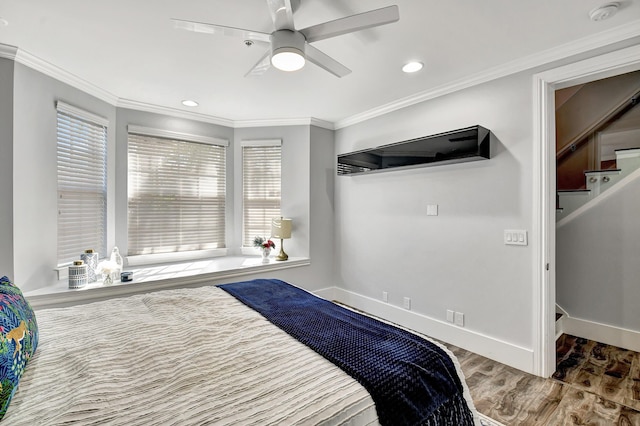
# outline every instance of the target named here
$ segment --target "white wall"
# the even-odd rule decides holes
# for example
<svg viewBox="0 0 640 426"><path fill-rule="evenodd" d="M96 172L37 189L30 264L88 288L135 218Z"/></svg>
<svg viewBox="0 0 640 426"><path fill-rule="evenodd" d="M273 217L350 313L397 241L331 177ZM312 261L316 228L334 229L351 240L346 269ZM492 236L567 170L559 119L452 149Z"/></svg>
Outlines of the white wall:
<svg viewBox="0 0 640 426"><path fill-rule="evenodd" d="M629 330L640 332L640 311L638 307L640 299L640 227L638 221L640 214L640 179L637 179L563 226L559 227L556 232L556 253L557 263L556 288L557 302L571 317Z"/></svg>
<svg viewBox="0 0 640 426"><path fill-rule="evenodd" d="M13 205L11 201L13 197L13 95L14 65L12 61L0 57L0 277L5 275L13 278L14 274L13 267Z"/></svg>
<svg viewBox="0 0 640 426"><path fill-rule="evenodd" d="M336 150L338 154L480 124L495 134L492 159L469 163L382 172L368 175L336 177L336 228L337 276L342 289L380 301L383 290L389 292L389 305L402 306L403 297L411 297L411 310L435 321L446 321L446 309L464 313L465 330L484 338L473 349L478 353L492 354L494 358L530 371L533 323L532 248L503 245L503 230L508 229L532 229L532 89L530 73L522 73L467 89L382 116L336 131ZM492 346L496 341L507 342L522 359L501 359ZM456 341L454 325L434 337L465 347L465 341ZM426 204L439 204L439 216L426 216Z"/></svg>

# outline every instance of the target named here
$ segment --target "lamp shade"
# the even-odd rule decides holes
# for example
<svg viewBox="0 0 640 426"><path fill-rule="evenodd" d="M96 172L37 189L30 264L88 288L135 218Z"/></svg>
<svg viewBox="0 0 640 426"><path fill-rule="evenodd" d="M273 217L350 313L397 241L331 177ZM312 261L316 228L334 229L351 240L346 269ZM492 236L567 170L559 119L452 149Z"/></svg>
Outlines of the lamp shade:
<svg viewBox="0 0 640 426"><path fill-rule="evenodd" d="M287 218L276 218L272 219L271 230L271 238L287 239L291 238L292 220Z"/></svg>

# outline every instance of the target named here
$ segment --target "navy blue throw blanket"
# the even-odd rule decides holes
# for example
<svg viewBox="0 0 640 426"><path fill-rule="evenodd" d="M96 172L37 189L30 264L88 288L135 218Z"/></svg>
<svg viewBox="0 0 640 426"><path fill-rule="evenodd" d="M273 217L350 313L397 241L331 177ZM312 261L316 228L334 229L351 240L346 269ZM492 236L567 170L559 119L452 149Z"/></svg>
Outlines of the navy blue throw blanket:
<svg viewBox="0 0 640 426"><path fill-rule="evenodd" d="M463 396L463 387L452 360L440 347L414 334L366 316L351 311L279 280L260 279L223 285L218 286L261 314L274 324L342 369L360 383L370 394L375 403L379 420L382 425L449 425L456 426L473 425L473 416Z"/></svg>

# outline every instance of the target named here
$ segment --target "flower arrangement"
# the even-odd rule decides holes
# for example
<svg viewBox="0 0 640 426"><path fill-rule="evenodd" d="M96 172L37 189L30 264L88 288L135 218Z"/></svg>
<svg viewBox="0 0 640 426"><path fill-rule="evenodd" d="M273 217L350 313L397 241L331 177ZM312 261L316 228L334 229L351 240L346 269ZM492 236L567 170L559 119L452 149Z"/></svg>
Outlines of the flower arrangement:
<svg viewBox="0 0 640 426"><path fill-rule="evenodd" d="M114 261L109 260L105 260L98 264L97 272L102 275L103 281L103 285L109 285L113 283L117 278L118 273L120 270L120 266Z"/></svg>
<svg viewBox="0 0 640 426"><path fill-rule="evenodd" d="M262 249L270 249L275 248L275 244L272 240L263 238L264 237L256 236L253 241L253 246Z"/></svg>
<svg viewBox="0 0 640 426"><path fill-rule="evenodd" d="M111 274L116 272L119 270L119 266L116 262L108 260L107 260L100 262L97 269L99 273L106 274Z"/></svg>

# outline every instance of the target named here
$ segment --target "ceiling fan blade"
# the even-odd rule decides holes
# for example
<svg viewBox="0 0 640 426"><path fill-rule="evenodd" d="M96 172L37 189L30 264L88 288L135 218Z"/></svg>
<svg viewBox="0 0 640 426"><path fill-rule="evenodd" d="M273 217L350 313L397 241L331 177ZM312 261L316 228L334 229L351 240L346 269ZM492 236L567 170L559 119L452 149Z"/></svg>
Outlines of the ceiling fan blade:
<svg viewBox="0 0 640 426"><path fill-rule="evenodd" d="M231 36L241 38L245 40L260 41L270 43L270 34L244 29L219 25L182 20L171 18L175 28L190 31L209 34Z"/></svg>
<svg viewBox="0 0 640 426"><path fill-rule="evenodd" d="M270 57L271 59L271 50L267 50L257 63L253 66L251 70L245 74L245 77L251 77L258 76L263 74L270 68L271 64Z"/></svg>
<svg viewBox="0 0 640 426"><path fill-rule="evenodd" d="M292 0L267 0L267 2L276 31L277 30L286 29L295 30L293 19L293 9Z"/></svg>
<svg viewBox="0 0 640 426"><path fill-rule="evenodd" d="M351 70L332 58L327 55L318 49L314 47L307 43L305 47L305 51L306 59L322 68L338 77L342 77L348 75L351 71Z"/></svg>
<svg viewBox="0 0 640 426"><path fill-rule="evenodd" d="M397 5L394 5L346 17L320 24L309 27L300 31L306 38L307 42L312 42L329 38L344 34L361 30L394 22L399 21L399 10Z"/></svg>

